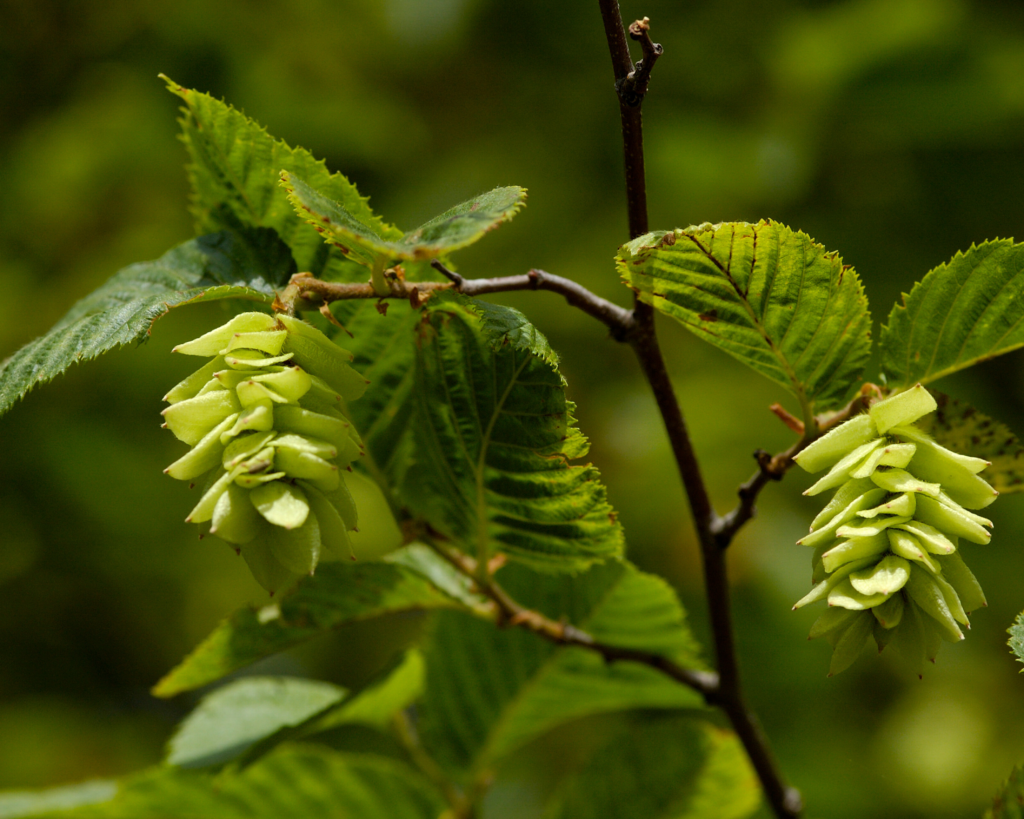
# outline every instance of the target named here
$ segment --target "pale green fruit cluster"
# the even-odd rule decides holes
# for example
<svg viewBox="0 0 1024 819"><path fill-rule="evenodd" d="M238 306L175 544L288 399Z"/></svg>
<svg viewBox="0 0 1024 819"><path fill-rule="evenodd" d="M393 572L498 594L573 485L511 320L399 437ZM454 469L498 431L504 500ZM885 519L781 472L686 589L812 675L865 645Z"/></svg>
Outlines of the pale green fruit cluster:
<svg viewBox="0 0 1024 819"><path fill-rule="evenodd" d="M292 583L300 575L312 573L322 558L352 556L348 532L356 528L356 508L340 471L363 453L361 441L346 414L346 402L363 394L367 383L349 364L352 356L311 325L289 316L251 312L240 314L218 329L174 348L174 352L214 358L172 389L164 398L172 405L163 411L165 426L192 449L164 471L173 477L202 484L202 496L186 519L231 544L244 558L257 581L271 593Z"/></svg>
<svg viewBox="0 0 1024 819"><path fill-rule="evenodd" d="M866 414L857 415L812 443L794 458L808 472L830 471L804 493L810 495L836 489L832 499L812 522L810 533L798 543L815 548L812 560L814 589L793 608L826 599L830 608L812 625L810 637L825 636L834 648L829 676L849 667L872 635L880 650L891 644L921 674L925 660L933 660L943 639L954 643L964 638L960 626L969 627L967 612L986 605L984 593L957 551L960 539L980 544L989 543L991 521L968 510L987 507L999 494L978 475L990 462L949 451L914 426L914 422L938 408L932 395L920 385L872 405Z"/></svg>

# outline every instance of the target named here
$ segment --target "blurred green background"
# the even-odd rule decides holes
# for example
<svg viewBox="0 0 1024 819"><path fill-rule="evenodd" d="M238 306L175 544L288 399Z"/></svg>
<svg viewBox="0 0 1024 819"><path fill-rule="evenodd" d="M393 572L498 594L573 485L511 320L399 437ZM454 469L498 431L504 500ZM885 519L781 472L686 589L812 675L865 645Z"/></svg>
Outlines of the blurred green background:
<svg viewBox="0 0 1024 819"><path fill-rule="evenodd" d="M4 295L0 358L44 331L72 304L125 264L156 257L192 234L175 105L156 73L228 100L291 144L304 145L354 181L382 215L408 229L458 201L501 184L529 187L530 205L517 219L456 258L466 276L505 275L541 266L627 305L610 260L626 233L617 104L597 3L538 0L358 0L79 2L0 1L0 280ZM665 45L644 111L651 227L770 217L807 232L860 271L879 326L898 295L931 268L978 241L1024 234L1024 3L957 0L716 0L710 3L627 0L625 18L651 16L654 38ZM147 689L233 609L265 597L237 557L181 523L192 501L185 487L160 474L182 448L159 424L160 396L191 368L167 352L224 316L214 304L178 312L157 324L149 343L80 367L30 396L0 421L0 736L0 787L27 787L124 773L157 761L170 729L195 700L155 701ZM817 611L789 609L809 585L809 552L794 545L818 504L799 495L810 479L795 472L762 495L761 512L731 549L738 636L746 685L788 777L804 791L810 817L950 817L977 815L1013 763L1024 761L1024 683L1005 645L1005 630L1024 603L1024 498L1008 496L989 510L997 525L991 547L968 546L967 557L990 597L965 643L944 649L922 683L887 657L866 656L840 677L826 680L829 645L804 639ZM707 635L696 545L656 411L628 351L608 340L601 326L544 292L506 299L528 313L560 352L580 422L625 525L631 558L675 583L701 636ZM785 448L792 436L766 409L775 400L796 409L782 390L665 322L662 340L717 506L724 512L753 468L752 451ZM423 624L409 616L363 625L264 664L261 670L329 678L354 687L373 677ZM1024 356L1013 354L937 385L1024 432ZM498 777L490 817L529 816L550 783L550 760L594 728L588 722L533 747L541 762L512 765ZM361 535L364 557L389 546L396 534L384 521Z"/></svg>

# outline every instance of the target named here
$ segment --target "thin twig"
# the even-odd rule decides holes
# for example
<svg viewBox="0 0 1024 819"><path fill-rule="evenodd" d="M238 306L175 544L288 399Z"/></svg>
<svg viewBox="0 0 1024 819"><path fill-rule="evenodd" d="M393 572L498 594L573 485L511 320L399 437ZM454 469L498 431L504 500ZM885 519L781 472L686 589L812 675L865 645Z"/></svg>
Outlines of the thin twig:
<svg viewBox="0 0 1024 819"><path fill-rule="evenodd" d="M634 309L637 328L629 338L658 404L689 502L701 550L712 632L720 685L707 699L725 710L756 771L768 801L777 817L797 817L802 809L799 792L785 785L761 728L743 701L732 627L725 553L714 531L724 525L712 507L686 425L663 360L655 332L653 308L636 299ZM637 93L638 78L645 92L654 60L661 52L650 39L648 19L636 24L636 35L645 51L646 67L632 68L617 0L599 0L619 95L624 151L627 204L631 239L648 232L641 111L643 95Z"/></svg>
<svg viewBox="0 0 1024 819"><path fill-rule="evenodd" d="M709 702L715 699L719 686L717 673L684 667L664 656L650 652L615 646L600 642L587 632L566 622L552 620L536 610L530 609L517 602L501 587L490 573L479 571L477 562L468 556L444 546L431 537L420 538L460 572L473 581L479 592L493 603L498 624L524 628L560 646L583 648L600 654L607 662L632 661L654 668L674 680L698 692Z"/></svg>
<svg viewBox="0 0 1024 819"><path fill-rule="evenodd" d="M620 93L626 100L628 104L634 107L641 105L644 97L647 92L651 74L655 62L663 53L663 48L659 43L654 43L649 34L650 23L649 18L645 17L632 23L629 28L629 34L632 39L640 42L644 57L636 63L633 70L627 76L620 89Z"/></svg>
<svg viewBox="0 0 1024 819"><path fill-rule="evenodd" d="M342 283L321 281L307 274L296 274L278 297L275 307L281 312L294 313L297 302L304 301L319 305L341 300L362 299L397 299L408 300L418 306L433 292L451 290L469 296L524 290L545 290L561 294L569 303L608 326L614 338L622 341L634 330L635 322L632 312L598 296L572 280L535 269L521 275L481 279L467 279L438 262L432 266L451 280L447 282L409 282L397 277L387 279L391 292L382 298L369 283Z"/></svg>

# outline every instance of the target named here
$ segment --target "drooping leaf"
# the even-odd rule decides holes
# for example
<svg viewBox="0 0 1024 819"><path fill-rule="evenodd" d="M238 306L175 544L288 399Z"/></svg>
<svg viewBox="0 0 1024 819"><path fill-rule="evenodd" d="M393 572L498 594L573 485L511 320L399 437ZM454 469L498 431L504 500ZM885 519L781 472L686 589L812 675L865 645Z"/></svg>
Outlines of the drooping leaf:
<svg viewBox="0 0 1024 819"><path fill-rule="evenodd" d="M1024 611L1017 616L1013 625L1008 630L1010 637L1008 643L1011 649L1019 661L1024 663Z"/></svg>
<svg viewBox="0 0 1024 819"><path fill-rule="evenodd" d="M384 679L362 691L356 696L334 708L307 728L307 733L323 731L342 725L357 723L384 729L396 713L410 706L422 693L425 674L425 663L422 653L416 649L408 650L402 660Z"/></svg>
<svg viewBox="0 0 1024 819"><path fill-rule="evenodd" d="M33 791L14 791L0 792L0 819L17 819L17 817L32 817L51 814L86 805L108 802L115 796L118 790L118 783L113 780L92 780L72 785L62 786Z"/></svg>
<svg viewBox="0 0 1024 819"><path fill-rule="evenodd" d="M282 819L321 819L325 817L358 817L362 819L435 819L444 812L444 804L434 788L419 774L398 761L369 755L345 754L314 746L283 746L252 765L215 776L205 772L164 766L146 771L125 781L113 799L67 811L52 811L14 814L10 816L139 819L211 819Z"/></svg>
<svg viewBox="0 0 1024 819"><path fill-rule="evenodd" d="M379 313L373 300L359 300L345 306L340 316L352 338L344 340L343 345L354 354L353 367L370 381L366 393L348 408L369 454L356 464L357 468L364 469L375 479L387 496L392 496L401 481L409 462L405 452L414 405L412 398L414 375L416 329L421 315L403 303L391 303L385 316Z"/></svg>
<svg viewBox="0 0 1024 819"><path fill-rule="evenodd" d="M768 220L755 225L744 223L705 224L671 232L646 234L620 248L618 263L622 278L644 301L677 320L700 337L793 392L804 406L813 401L819 411L839 404L857 382L870 353L870 316L860 280L853 269L806 235Z"/></svg>
<svg viewBox="0 0 1024 819"><path fill-rule="evenodd" d="M345 202L335 200L332 194L312 180L307 181L302 174L283 173L281 182L288 191L288 197L298 214L309 222L325 240L344 255L366 266L372 266L377 262L417 261L439 257L475 243L486 233L514 216L525 203L526 191L519 187L500 187L455 206L412 231L396 236L384 235L348 208Z"/></svg>
<svg viewBox="0 0 1024 819"><path fill-rule="evenodd" d="M220 765L241 755L258 742L268 738L285 728L294 727L341 701L348 693L343 689L328 683L298 678L276 677L246 677L227 684L206 696L181 724L170 741L167 762L184 768L198 768Z"/></svg>
<svg viewBox="0 0 1024 819"><path fill-rule="evenodd" d="M979 475L1001 493L1024 492L1024 447L1015 435L1003 424L979 412L973 407L941 393L931 391L938 405L937 410L916 422L917 426L932 436L941 445L956 452L990 461L990 465Z"/></svg>
<svg viewBox="0 0 1024 819"><path fill-rule="evenodd" d="M0 415L37 385L50 381L73 364L89 360L113 349L145 338L154 322L173 308L192 303L229 298L249 300L270 305L275 297L274 287L282 287L296 268L288 249L269 229L214 233L183 243L155 261L134 264L120 271L98 289L78 302L49 332L22 348L3 363L0 372Z"/></svg>
<svg viewBox="0 0 1024 819"><path fill-rule="evenodd" d="M984 819L1024 819L1024 766L1016 766L1013 770L999 793L994 797L992 807L988 809L984 815Z"/></svg>
<svg viewBox="0 0 1024 819"><path fill-rule="evenodd" d="M297 173L325 195L339 202L355 221L387 239L399 238L403 234L373 214L368 202L342 174L329 172L322 160L317 160L305 149L293 148L269 135L266 130L229 105L206 94L183 87L164 77L170 91L183 99L182 137L190 156L188 171L193 193L192 210L200 233L219 230L234 223L275 229L292 251L299 269L312 272L322 278L351 278L338 271L343 259L341 253L323 244L317 232L295 213L280 182L281 170Z"/></svg>
<svg viewBox="0 0 1024 819"><path fill-rule="evenodd" d="M461 604L434 586L422 575L404 565L386 562L349 564L340 562L321 564L315 576L303 579L294 590L279 601L257 610L242 609L224 621L184 660L153 688L155 696L167 697L208 684L261 658L288 648L344 624L402 610L440 608L460 608Z"/></svg>
<svg viewBox="0 0 1024 819"><path fill-rule="evenodd" d="M1024 343L1024 246L1009 240L994 240L971 248L931 271L903 297L903 303L894 306L881 333L882 371L891 386L897 387L930 382L961 369L1021 347Z"/></svg>
<svg viewBox="0 0 1024 819"><path fill-rule="evenodd" d="M498 550L516 559L552 570L574 571L621 552L622 534L596 470L591 465L573 465L569 462L586 454L587 441L572 425L572 404L566 398L563 379L548 359L535 354L529 343L535 343L542 356L549 349L538 333L524 333L520 322L515 335L505 334L511 317L501 324L493 319L504 311L494 306L481 316L460 297L432 297L419 331L415 390L416 410L413 422L414 464L407 473L401 494L409 508L463 550L477 557Z"/></svg>
<svg viewBox="0 0 1024 819"><path fill-rule="evenodd" d="M532 633L516 628L495 631L493 625L460 614L438 614L425 654L427 659L427 690L418 711L422 716L420 732L433 757L452 772L480 772L533 738L559 724L589 714L637 708L688 708L702 704L700 695L646 665L630 662L606 663L602 656L588 649L559 647ZM700 666L697 647L686 624L684 612L671 588L658 577L642 573L625 562L609 561L577 576L538 574L512 563L496 575L505 589L522 604L586 630L599 642L658 653L690 668Z"/></svg>
<svg viewBox="0 0 1024 819"><path fill-rule="evenodd" d="M702 819L741 819L756 811L762 799L759 784L740 743L732 733L689 716L672 714L636 719L615 733L586 763L583 768L563 781L544 813L544 819Z"/></svg>

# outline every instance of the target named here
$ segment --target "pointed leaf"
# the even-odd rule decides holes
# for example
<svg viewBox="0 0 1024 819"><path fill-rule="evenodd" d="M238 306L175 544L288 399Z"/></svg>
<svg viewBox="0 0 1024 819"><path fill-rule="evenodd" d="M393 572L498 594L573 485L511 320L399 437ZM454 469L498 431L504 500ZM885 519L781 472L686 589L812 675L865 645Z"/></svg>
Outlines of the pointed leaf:
<svg viewBox="0 0 1024 819"><path fill-rule="evenodd" d="M230 298L261 302L269 306L275 298L274 288L283 286L295 269L289 251L271 231L224 232L201 237L175 247L156 261L134 264L118 272L102 286L78 302L48 333L28 344L0 365L0 415L38 384L48 382L71 366L147 336L153 323L173 308L190 303Z"/></svg>
<svg viewBox="0 0 1024 819"><path fill-rule="evenodd" d="M420 261L445 255L474 243L500 224L511 219L525 203L526 191L518 187L498 188L455 206L419 227L397 238L381 234L317 185L308 183L299 175L283 173L282 182L297 213L311 224L329 243L343 254L364 265L371 266L377 261Z"/></svg>
<svg viewBox="0 0 1024 819"><path fill-rule="evenodd" d="M461 615L440 614L437 619L427 649L427 691L420 707L422 739L438 761L453 771L482 771L531 739L561 723L589 714L636 708L683 708L700 706L701 696L648 666L632 662L606 663L598 653L580 648L562 648L521 629L494 630L493 625ZM626 562L608 561L579 576L538 574L513 564L499 571L498 579L516 600L557 620L563 618L605 644L644 650L666 656L687 667L699 666L698 649L686 624L684 612L671 588L659 578L640 572Z"/></svg>
<svg viewBox="0 0 1024 819"><path fill-rule="evenodd" d="M1024 819L1024 766L1017 765L1011 772L999 793L994 797L992 807L988 809L984 815L983 819Z"/></svg>
<svg viewBox="0 0 1024 819"><path fill-rule="evenodd" d="M983 459L992 462L979 476L1000 493L1024 492L1024 447L1016 436L1003 424L977 411L974 407L938 392L932 392L938 404L938 411L917 421L916 426L931 436L942 446L955 452Z"/></svg>
<svg viewBox="0 0 1024 819"><path fill-rule="evenodd" d="M373 214L367 201L343 175L329 172L322 160L317 160L305 149L293 148L269 135L266 130L229 105L210 96L181 86L164 77L170 91L183 99L182 138L190 155L189 176L193 191L193 211L199 233L217 230L236 224L274 228L291 249L299 268L325 278L325 269L344 263L340 252L324 245L317 232L295 213L279 181L282 169L300 175L325 195L341 203L354 220L387 239L395 239L403 234Z"/></svg>
<svg viewBox="0 0 1024 819"><path fill-rule="evenodd" d="M46 811L47 816L131 819L210 819L282 819L320 819L324 817L357 817L361 819L435 819L444 812L444 804L434 787L406 765L396 761L370 755L345 754L319 747L285 746L248 767L230 770L215 777L208 773L165 766L152 769L127 779L113 799L61 813ZM39 813L11 814L26 817L43 815Z"/></svg>
<svg viewBox="0 0 1024 819"><path fill-rule="evenodd" d="M303 579L294 590L279 601L257 610L242 609L221 623L186 659L159 682L152 691L156 696L167 697L208 684L256 660L310 639L346 623L367 619L396 611L430 608L461 608L461 604L435 587L422 575L405 566L384 562L358 564L328 563L320 566L315 576Z"/></svg>
<svg viewBox="0 0 1024 819"><path fill-rule="evenodd" d="M891 386L897 387L930 382L961 369L1021 347L1024 343L1024 246L1009 240L994 240L957 254L951 261L932 270L903 297L903 303L894 306L881 333L882 371Z"/></svg>
<svg viewBox="0 0 1024 819"><path fill-rule="evenodd" d="M296 678L278 677L246 677L229 683L206 696L181 724L169 744L167 763L185 768L196 768L220 765L241 755L256 743L266 739L284 728L296 726L342 700L347 695L345 690L328 683Z"/></svg>
<svg viewBox="0 0 1024 819"><path fill-rule="evenodd" d="M409 707L422 694L425 675L425 662L420 650L410 649L400 663L384 679L362 691L357 695L329 712L309 726L308 733L324 731L342 725L357 723L384 729L396 713Z"/></svg>
<svg viewBox="0 0 1024 819"><path fill-rule="evenodd" d="M492 307L482 316L460 298L432 299L419 335L415 395L417 407L413 425L414 465L407 474L401 493L408 507L462 549L477 557L499 550L521 561L555 570L576 570L622 551L622 534L596 470L591 465L571 465L569 461L585 455L588 443L572 424L572 404L566 399L564 381L552 364L531 352L525 335L510 337L502 332L508 323L495 326L492 317L508 310Z"/></svg>
<svg viewBox="0 0 1024 819"><path fill-rule="evenodd" d="M761 794L757 779L738 740L731 732L685 715L660 715L656 718L639 719L616 732L586 763L584 767L562 783L544 814L544 819L690 819L740 819L753 813L760 806Z"/></svg>
<svg viewBox="0 0 1024 819"><path fill-rule="evenodd" d="M679 321L693 332L794 393L804 407L813 400L820 410L839 404L858 380L870 353L871 321L861 283L852 268L804 234L767 220L754 225L746 223L706 224L672 232L647 234L620 248L618 266L623 279L646 302Z"/></svg>
<svg viewBox="0 0 1024 819"><path fill-rule="evenodd" d="M1015 655L1020 662L1024 663L1024 611L1017 616L1013 625L1008 630L1010 637L1008 644Z"/></svg>

